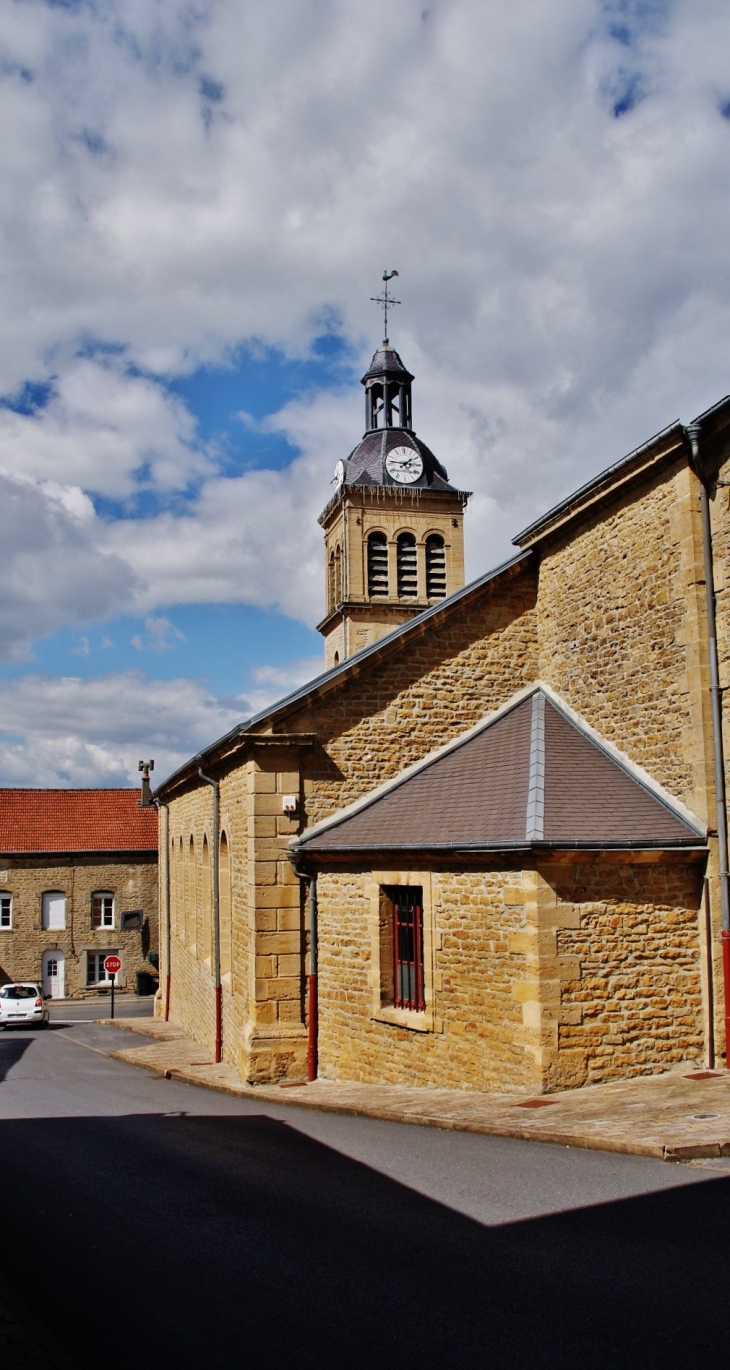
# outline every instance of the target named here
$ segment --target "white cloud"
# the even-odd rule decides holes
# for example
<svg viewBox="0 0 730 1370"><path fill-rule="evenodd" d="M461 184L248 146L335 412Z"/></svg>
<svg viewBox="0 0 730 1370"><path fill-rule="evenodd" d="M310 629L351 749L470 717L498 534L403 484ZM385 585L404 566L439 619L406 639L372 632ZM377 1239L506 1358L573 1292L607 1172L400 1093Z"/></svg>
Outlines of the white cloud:
<svg viewBox="0 0 730 1370"><path fill-rule="evenodd" d="M675 417L689 418L727 391L730 278L726 236L730 196L730 99L726 1L562 0L562 4L472 0L371 0L366 15L356 0L264 3L119 0L72 6L10 0L0 8L0 222L6 267L0 325L0 393L15 395L26 382L51 382L50 403L30 414L0 410L0 463L16 476L4 520L8 593L0 606L0 651L15 659L43 632L131 610L159 619L167 605L240 600L315 621L323 600L321 535L315 519L330 493L330 469L360 436L361 402L357 393L311 392L269 419L302 453L286 471L254 471L228 478L216 452L201 444L192 416L151 373L169 377L230 357L241 342L304 354L315 332L333 318L365 362L379 333L372 295L384 266L398 266L401 305L390 333L416 376L415 425L460 486L476 491L467 529L467 566L474 575L506 554L510 536L548 505ZM89 496L128 500L151 487L163 512L110 524L95 513Z"/></svg>
<svg viewBox="0 0 730 1370"><path fill-rule="evenodd" d="M220 703L199 683L185 679L157 682L134 670L86 679L29 675L10 681L0 681L0 717L4 726L0 739L0 783L12 785L125 785L138 783L137 764L141 756L155 758L155 778L158 782L189 757L253 712L247 698Z"/></svg>
<svg viewBox="0 0 730 1370"><path fill-rule="evenodd" d="M62 498L29 482L0 471L0 546L2 550L2 593L0 597L0 660L21 660L28 655L32 640L53 630L60 622L81 623L101 618L133 599L134 576L128 562L100 545L95 524L89 521L83 508L80 517L73 510L74 500Z"/></svg>

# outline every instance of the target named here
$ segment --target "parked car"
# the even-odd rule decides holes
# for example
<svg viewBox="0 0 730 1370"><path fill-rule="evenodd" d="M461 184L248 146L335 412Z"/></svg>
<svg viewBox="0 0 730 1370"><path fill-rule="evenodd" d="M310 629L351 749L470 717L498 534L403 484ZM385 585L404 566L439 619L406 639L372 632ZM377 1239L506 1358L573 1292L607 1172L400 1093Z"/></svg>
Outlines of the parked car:
<svg viewBox="0 0 730 1370"><path fill-rule="evenodd" d="M47 999L43 992L42 987L35 982L20 982L3 985L0 989L0 1030L10 1026L35 1026L46 1027L49 1022L50 1013Z"/></svg>

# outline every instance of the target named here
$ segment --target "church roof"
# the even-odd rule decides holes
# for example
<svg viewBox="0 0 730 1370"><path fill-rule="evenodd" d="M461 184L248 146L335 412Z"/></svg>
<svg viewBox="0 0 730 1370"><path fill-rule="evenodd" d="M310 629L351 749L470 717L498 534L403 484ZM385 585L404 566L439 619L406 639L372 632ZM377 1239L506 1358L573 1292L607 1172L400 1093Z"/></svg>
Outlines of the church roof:
<svg viewBox="0 0 730 1370"><path fill-rule="evenodd" d="M408 486L409 489L426 489L455 492L455 488L448 483L448 473L428 447L411 430L400 428L382 428L368 432L350 454L345 464L344 485L377 485L403 489L404 486L393 480L386 470L385 461L388 453L397 447L407 447L415 449L420 455L423 463L423 472L419 479Z"/></svg>
<svg viewBox="0 0 730 1370"><path fill-rule="evenodd" d="M320 856L348 852L426 849L436 851L447 849L497 851L526 847L644 849L704 845L706 832L700 821L601 737L547 687L538 684L457 740L340 814L326 820L291 844L298 852Z"/></svg>

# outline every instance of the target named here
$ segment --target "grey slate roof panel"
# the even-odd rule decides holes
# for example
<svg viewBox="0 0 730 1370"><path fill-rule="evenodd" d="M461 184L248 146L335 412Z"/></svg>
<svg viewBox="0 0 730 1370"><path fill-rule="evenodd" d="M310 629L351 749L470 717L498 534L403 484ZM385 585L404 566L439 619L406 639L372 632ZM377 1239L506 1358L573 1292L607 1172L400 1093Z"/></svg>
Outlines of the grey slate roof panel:
<svg viewBox="0 0 730 1370"><path fill-rule="evenodd" d="M530 710L529 702L504 715L497 722L395 788L337 826L326 831L312 840L317 850L334 849L341 845L386 846L390 840L417 845L454 842L491 843L524 841L529 765ZM485 778L490 776L493 783L485 785Z"/></svg>
<svg viewBox="0 0 730 1370"><path fill-rule="evenodd" d="M420 848L454 846L500 849L537 843L564 847L653 847L701 844L704 836L638 778L628 766L621 764L565 714L538 688L515 706L363 806L296 843L301 850L322 853L356 849L385 851L410 846Z"/></svg>

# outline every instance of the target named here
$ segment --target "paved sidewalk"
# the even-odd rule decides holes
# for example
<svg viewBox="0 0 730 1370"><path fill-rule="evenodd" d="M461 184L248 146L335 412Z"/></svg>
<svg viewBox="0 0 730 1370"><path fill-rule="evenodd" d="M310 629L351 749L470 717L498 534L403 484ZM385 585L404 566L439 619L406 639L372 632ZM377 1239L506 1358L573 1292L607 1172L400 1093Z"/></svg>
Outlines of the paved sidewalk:
<svg viewBox="0 0 730 1370"><path fill-rule="evenodd" d="M730 1072L707 1072L688 1065L684 1071L531 1098L513 1095L317 1081L312 1084L250 1087L243 1084L231 1066L214 1063L210 1052L188 1038L172 1024L150 1018L115 1020L113 1027L157 1039L154 1045L120 1047L110 1055L164 1075L243 1097L423 1125L574 1146L659 1157L669 1160L730 1156Z"/></svg>

